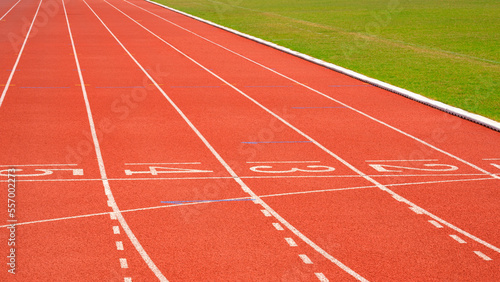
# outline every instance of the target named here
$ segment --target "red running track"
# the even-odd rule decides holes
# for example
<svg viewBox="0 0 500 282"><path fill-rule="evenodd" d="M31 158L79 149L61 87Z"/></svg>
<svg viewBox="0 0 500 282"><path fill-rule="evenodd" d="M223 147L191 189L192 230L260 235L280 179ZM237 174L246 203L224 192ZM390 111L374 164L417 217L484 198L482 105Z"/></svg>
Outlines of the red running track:
<svg viewBox="0 0 500 282"><path fill-rule="evenodd" d="M141 0L10 0L0 3L0 69L0 147L1 202L15 205L15 211L1 208L0 244L4 261L0 281L300 281L421 281L438 280L461 281L500 281L500 215L500 174L499 133L428 107L389 92Z"/></svg>

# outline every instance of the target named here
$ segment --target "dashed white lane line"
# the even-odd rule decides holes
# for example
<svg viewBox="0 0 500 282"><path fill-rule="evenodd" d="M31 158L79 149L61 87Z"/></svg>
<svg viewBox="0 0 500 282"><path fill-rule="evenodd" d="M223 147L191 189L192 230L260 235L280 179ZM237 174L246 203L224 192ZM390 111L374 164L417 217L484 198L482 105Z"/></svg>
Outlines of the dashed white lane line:
<svg viewBox="0 0 500 282"><path fill-rule="evenodd" d="M273 216L268 212L270 211L265 210L261 210L261 211L264 215L264 216L269 217Z"/></svg>
<svg viewBox="0 0 500 282"><path fill-rule="evenodd" d="M329 281L326 276L322 273L315 273L316 277L320 280L319 281L323 282L327 282Z"/></svg>
<svg viewBox="0 0 500 282"><path fill-rule="evenodd" d="M117 217L115 213L113 212L111 212L110 214L109 212L111 220L117 220Z"/></svg>
<svg viewBox="0 0 500 282"><path fill-rule="evenodd" d="M120 251L124 250L123 243L122 241L117 241L116 244L117 250L121 250Z"/></svg>
<svg viewBox="0 0 500 282"><path fill-rule="evenodd" d="M474 251L474 253L484 260L487 261L491 261L492 259L483 253L479 251Z"/></svg>
<svg viewBox="0 0 500 282"><path fill-rule="evenodd" d="M124 258L120 258L119 261L120 259L120 264L121 268L128 268L128 264L126 259Z"/></svg>
<svg viewBox="0 0 500 282"><path fill-rule="evenodd" d="M448 235L456 241L461 244L463 244L467 243L467 242L458 236L453 234L450 234L452 235Z"/></svg>
<svg viewBox="0 0 500 282"><path fill-rule="evenodd" d="M313 263L307 255L303 254L299 254L299 256L305 264L313 264Z"/></svg>
<svg viewBox="0 0 500 282"><path fill-rule="evenodd" d="M132 278L128 277L125 277L124 280L124 282L132 282Z"/></svg>
<svg viewBox="0 0 500 282"><path fill-rule="evenodd" d="M116 234L120 234L120 231L119 226L113 226L113 233Z"/></svg>
<svg viewBox="0 0 500 282"><path fill-rule="evenodd" d="M424 213L422 211L419 207L411 206L408 208L417 214L421 215L422 214Z"/></svg>
<svg viewBox="0 0 500 282"><path fill-rule="evenodd" d="M296 247L298 246L295 241L291 238L285 238L286 242L292 247Z"/></svg>
<svg viewBox="0 0 500 282"><path fill-rule="evenodd" d="M273 223L273 225L277 230L282 231L284 230L282 226L278 223Z"/></svg>
<svg viewBox="0 0 500 282"><path fill-rule="evenodd" d="M396 200L400 202L404 202L405 199L398 195L394 194L391 196Z"/></svg>
<svg viewBox="0 0 500 282"><path fill-rule="evenodd" d="M443 228L443 226L437 222L433 220L428 220L428 222L435 226L437 228Z"/></svg>

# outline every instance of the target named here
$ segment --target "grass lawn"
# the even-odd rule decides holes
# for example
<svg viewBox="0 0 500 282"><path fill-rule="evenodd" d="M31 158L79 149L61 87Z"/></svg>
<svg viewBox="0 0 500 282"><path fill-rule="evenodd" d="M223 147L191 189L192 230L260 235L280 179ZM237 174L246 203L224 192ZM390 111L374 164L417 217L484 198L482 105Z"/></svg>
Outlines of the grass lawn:
<svg viewBox="0 0 500 282"><path fill-rule="evenodd" d="M500 121L500 0L357 0L156 0L160 3L315 57L463 109Z"/></svg>

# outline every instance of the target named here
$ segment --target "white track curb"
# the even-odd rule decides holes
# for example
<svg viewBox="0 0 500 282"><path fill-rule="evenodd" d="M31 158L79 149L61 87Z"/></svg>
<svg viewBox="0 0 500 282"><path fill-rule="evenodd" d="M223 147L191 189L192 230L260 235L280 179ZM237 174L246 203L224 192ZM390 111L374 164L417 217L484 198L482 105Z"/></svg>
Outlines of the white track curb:
<svg viewBox="0 0 500 282"><path fill-rule="evenodd" d="M144 0L150 3L157 5L175 12L197 20L232 33L251 40L287 53L314 63L362 81L403 96L426 105L459 117L476 123L500 132L500 123L480 115L469 112L423 96L407 90L358 73L353 71L319 59L310 56L273 43L232 29L175 9L149 0Z"/></svg>

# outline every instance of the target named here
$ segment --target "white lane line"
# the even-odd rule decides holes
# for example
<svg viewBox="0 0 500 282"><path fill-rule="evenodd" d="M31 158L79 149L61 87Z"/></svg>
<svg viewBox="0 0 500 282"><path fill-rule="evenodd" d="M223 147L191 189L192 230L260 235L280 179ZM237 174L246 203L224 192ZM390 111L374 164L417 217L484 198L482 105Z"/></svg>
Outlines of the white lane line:
<svg viewBox="0 0 500 282"><path fill-rule="evenodd" d="M293 247L297 247L298 246L295 241L291 238L285 238L285 239L289 246Z"/></svg>
<svg viewBox="0 0 500 282"><path fill-rule="evenodd" d="M316 277L320 280L319 281L323 282L327 282L329 281L327 277L322 273L315 273Z"/></svg>
<svg viewBox="0 0 500 282"><path fill-rule="evenodd" d="M500 160L500 158L487 158L482 160L491 161L495 161Z"/></svg>
<svg viewBox="0 0 500 282"><path fill-rule="evenodd" d="M367 175L374 178L380 178L389 177L393 178L414 177L451 177L474 176L483 176L488 178L457 180L447 180L431 182L421 182L424 183L428 183L451 182L489 180L495 180L483 174L437 174L433 175ZM263 179L308 178L364 178L360 175L304 175L300 176L284 175L276 175L270 176L264 175L266 176L240 176L241 179ZM231 176L221 177L214 176L212 177L152 177L122 178L108 178L107 181L133 181L156 180L194 180L231 179ZM17 182L69 182L76 181L102 181L102 179L94 178L96 179L73 179L70 178L66 179L18 179ZM384 186L407 185L405 184L388 184ZM4 180L0 180L0 182L9 182L5 178Z"/></svg>
<svg viewBox="0 0 500 282"><path fill-rule="evenodd" d="M119 226L113 226L113 233L116 234L120 234L120 231Z"/></svg>
<svg viewBox="0 0 500 282"><path fill-rule="evenodd" d="M466 244L467 242L458 236L453 234L450 234L452 235L448 235L456 241L461 244Z"/></svg>
<svg viewBox="0 0 500 282"><path fill-rule="evenodd" d="M423 214L422 210L420 208L416 207L410 207L408 208L414 212L419 215Z"/></svg>
<svg viewBox="0 0 500 282"><path fill-rule="evenodd" d="M181 162L179 163L125 163L125 165L182 165L197 164L201 164L201 162Z"/></svg>
<svg viewBox="0 0 500 282"><path fill-rule="evenodd" d="M117 241L116 244L117 250L124 250L123 243L122 241Z"/></svg>
<svg viewBox="0 0 500 282"><path fill-rule="evenodd" d="M346 272L355 278L361 281L368 281L350 268L328 253L316 244L283 218L268 205L244 183L228 164L220 155L180 109L144 68L101 20L101 22L109 32L150 80L176 110L179 114L191 128L205 145L230 174L236 182L240 185L241 189L250 195L254 201L258 203L267 210L279 221L297 236L319 253ZM237 89L233 86L184 53L149 30L128 15L111 4L107 0L103 0L109 5L156 37L164 42L182 55L218 78L223 82L232 88Z"/></svg>
<svg viewBox="0 0 500 282"><path fill-rule="evenodd" d="M78 72L81 88L85 103L90 128L95 151L99 166L99 170L106 195L107 195L108 199L112 204L113 214L116 215L120 224L134 246L144 261L161 282L168 281L151 259L142 246L128 225L115 201L108 181L104 163L99 143L87 93L86 88L81 69L72 33L64 0L62 1L69 35ZM88 4L84 1L83 1L96 16L98 17Z"/></svg>
<svg viewBox="0 0 500 282"><path fill-rule="evenodd" d="M366 162L429 162L440 161L437 159L418 159L414 160L366 160Z"/></svg>
<svg viewBox="0 0 500 282"><path fill-rule="evenodd" d="M437 228L443 228L443 226L437 222L433 220L428 220L428 222L435 226Z"/></svg>
<svg viewBox="0 0 500 282"><path fill-rule="evenodd" d="M283 231L284 230L282 226L278 223L272 223L272 224L275 228L275 229L279 231Z"/></svg>
<svg viewBox="0 0 500 282"><path fill-rule="evenodd" d="M268 211L264 209L265 210L261 210L261 211L264 215L266 217L271 217L272 216Z"/></svg>
<svg viewBox="0 0 500 282"><path fill-rule="evenodd" d="M110 215L110 219L113 220L117 220L117 217L115 212L110 212L109 215Z"/></svg>
<svg viewBox="0 0 500 282"><path fill-rule="evenodd" d="M404 198L398 195L392 195L393 198L399 202L404 202L405 200ZM376 187L379 188L379 186Z"/></svg>
<svg viewBox="0 0 500 282"><path fill-rule="evenodd" d="M484 260L487 261L491 261L492 259L483 253L479 251L474 251L474 253Z"/></svg>
<svg viewBox="0 0 500 282"><path fill-rule="evenodd" d="M337 188L320 190L316 190L296 192L263 195L259 196L262 198L305 194L315 193L330 192L352 190L362 189L377 188L377 186L364 186L345 188ZM96 216L107 215L111 212L101 212L103 213L98 213L59 218L17 223L16 225L24 225L57 221L73 219L77 219ZM121 213L142 211L175 207L189 205L206 204L209 202L197 202L195 203L186 203L170 205L165 205L142 208L123 210L122 209ZM444 181L440 181L409 183L403 183L387 185L385 186L407 186L434 183L464 181L493 180L490 178L482 178L480 179L456 180ZM429 220L429 222L439 228L443 228L443 226L433 220ZM248 199L251 197L245 197L243 198L232 198L226 200ZM1 225L0 228L5 228L11 225ZM257 201L252 201L257 204L261 204Z"/></svg>
<svg viewBox="0 0 500 282"><path fill-rule="evenodd" d="M121 268L128 268L128 264L126 258L121 258L119 259Z"/></svg>
<svg viewBox="0 0 500 282"><path fill-rule="evenodd" d="M0 21L3 20L6 15L10 13L9 12L13 9L14 9L15 5L16 7L17 5L21 0L17 1L5 14L1 17L0 16Z"/></svg>
<svg viewBox="0 0 500 282"><path fill-rule="evenodd" d="M124 282L132 282L132 278L128 277L125 277L124 280Z"/></svg>
<svg viewBox="0 0 500 282"><path fill-rule="evenodd" d="M23 165L0 165L0 167L39 167L56 166L77 166L77 164L25 164Z"/></svg>
<svg viewBox="0 0 500 282"><path fill-rule="evenodd" d="M8 79L3 90L2 94L0 98L0 107L1 107L5 98L7 92L9 88L15 72L16 72L21 57L23 53L29 37L40 9L43 0L40 0L40 2L37 9L32 21L25 38L18 55L14 65L12 69Z"/></svg>
<svg viewBox="0 0 500 282"><path fill-rule="evenodd" d="M250 162L245 162L248 163L280 163L320 163L320 161L248 161Z"/></svg>
<svg viewBox="0 0 500 282"><path fill-rule="evenodd" d="M299 254L299 256L304 263L307 264L313 264L313 263L307 255L303 254Z"/></svg>
<svg viewBox="0 0 500 282"><path fill-rule="evenodd" d="M500 253L500 248L493 245L467 232L437 216L423 209L412 202L402 197L396 193L367 175L357 168L306 134L272 111L267 108L235 86L225 80L221 77L168 42L105 0L103 0L128 18L186 58L194 63L248 99L265 111L270 114L314 144L328 154L336 159L368 181L374 184L381 190L386 192L399 201L405 203L410 206L420 208L423 213L442 224L483 245L499 253ZM333 98L317 90L261 64L246 58L249 60L275 73L324 97L348 108L376 122L394 130L414 140L465 164L479 171L496 179L500 179L500 177L485 170L450 153L436 147L427 142L390 125ZM336 259L331 256L333 262L358 279L366 280L346 266L342 264ZM314 248L326 257L330 255L307 238L308 244ZM222 46L221 47L240 56L245 57ZM282 217L270 211L277 219ZM299 232L301 238L306 236ZM164 93L158 85L156 84L158 89ZM266 205L267 210L272 208ZM245 185L245 189L251 190ZM294 228L292 225L289 229ZM131 3L125 0L126 3ZM241 179L234 179L241 181ZM164 94L170 100L168 96Z"/></svg>

